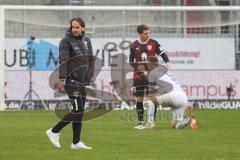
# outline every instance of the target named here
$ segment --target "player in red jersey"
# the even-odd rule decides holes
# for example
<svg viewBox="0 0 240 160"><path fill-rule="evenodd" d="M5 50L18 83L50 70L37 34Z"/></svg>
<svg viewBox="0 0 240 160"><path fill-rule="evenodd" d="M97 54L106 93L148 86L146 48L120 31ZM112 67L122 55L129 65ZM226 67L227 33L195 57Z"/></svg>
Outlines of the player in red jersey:
<svg viewBox="0 0 240 160"><path fill-rule="evenodd" d="M165 63L166 67L170 66L168 57L165 52L157 41L153 39L150 39L149 36L150 31L148 26L143 24L144 25L139 25L137 28L138 37L140 38L131 44L130 51L129 61L130 65L134 68L133 83L133 92L136 97L136 107L138 119L138 125L134 128L141 129L143 128L143 113L144 115L143 103L144 93L147 91L148 87L147 73L147 69L146 65L148 61L148 57L157 56L155 55L161 56Z"/></svg>

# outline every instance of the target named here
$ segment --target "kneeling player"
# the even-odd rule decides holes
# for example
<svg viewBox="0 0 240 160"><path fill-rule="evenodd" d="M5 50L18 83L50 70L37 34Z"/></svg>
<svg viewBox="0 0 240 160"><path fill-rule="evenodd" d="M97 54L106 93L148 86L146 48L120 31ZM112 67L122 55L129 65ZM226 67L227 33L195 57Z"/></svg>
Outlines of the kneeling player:
<svg viewBox="0 0 240 160"><path fill-rule="evenodd" d="M156 103L163 106L171 107L172 111L172 127L175 128L183 128L187 126L190 122L190 120L184 119L184 114L187 107L188 100L186 95L182 89L180 85L176 79L168 70L165 66L161 65L158 64L158 60L157 57L149 57L149 60L147 66L149 70L148 78L149 82L149 91L146 102L148 106L148 122L145 127L146 128L153 128L154 126L154 110L155 106L154 103Z"/></svg>

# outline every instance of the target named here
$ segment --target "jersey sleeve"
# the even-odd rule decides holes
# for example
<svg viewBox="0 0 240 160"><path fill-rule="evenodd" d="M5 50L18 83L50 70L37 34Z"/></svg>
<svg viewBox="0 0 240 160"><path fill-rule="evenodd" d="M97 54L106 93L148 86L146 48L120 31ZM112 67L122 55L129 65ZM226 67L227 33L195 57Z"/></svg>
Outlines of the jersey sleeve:
<svg viewBox="0 0 240 160"><path fill-rule="evenodd" d="M156 54L162 57L162 58L165 63L169 62L169 59L165 52L165 51L157 41L156 42Z"/></svg>
<svg viewBox="0 0 240 160"><path fill-rule="evenodd" d="M66 63L70 56L70 47L66 40L67 39L63 39L63 41L62 39L59 45L59 78L62 79L66 79L67 75L67 70L68 68L67 63Z"/></svg>
<svg viewBox="0 0 240 160"><path fill-rule="evenodd" d="M156 53L157 55L161 55L161 54L165 53L165 51L160 44L156 41Z"/></svg>

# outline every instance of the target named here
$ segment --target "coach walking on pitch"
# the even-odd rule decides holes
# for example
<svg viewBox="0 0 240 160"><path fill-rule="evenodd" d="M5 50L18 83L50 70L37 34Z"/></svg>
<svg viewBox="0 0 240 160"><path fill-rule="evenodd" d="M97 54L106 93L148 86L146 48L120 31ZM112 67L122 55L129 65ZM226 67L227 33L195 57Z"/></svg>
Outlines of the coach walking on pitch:
<svg viewBox="0 0 240 160"><path fill-rule="evenodd" d="M72 140L71 149L93 149L86 145L80 140L80 136L82 127L82 119L84 111L85 104L86 98L86 86L89 85L93 76L94 68L94 63L92 47L91 43L90 38L86 37L84 33L85 27L85 22L80 18L73 18L70 23L70 27L65 34L65 37L61 41L59 47L59 77L61 80L60 86L64 86L64 88L67 93L71 103L73 107L72 111L64 116L54 127L46 131L48 137L54 146L60 148L59 138L61 130L70 123L72 122L73 139Z"/></svg>

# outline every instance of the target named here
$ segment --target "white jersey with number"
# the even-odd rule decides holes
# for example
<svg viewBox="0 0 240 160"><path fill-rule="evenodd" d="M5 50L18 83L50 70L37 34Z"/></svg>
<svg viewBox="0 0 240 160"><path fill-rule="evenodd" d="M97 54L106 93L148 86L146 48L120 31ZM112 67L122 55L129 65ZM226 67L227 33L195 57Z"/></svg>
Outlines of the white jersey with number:
<svg viewBox="0 0 240 160"><path fill-rule="evenodd" d="M183 90L182 89L179 83L176 79L174 75L164 66L162 65L160 65L157 67L149 73L148 78L150 85L154 85L157 91L157 95L156 98L160 104L167 104L174 109L173 112L173 118L177 120L181 120L183 119L183 115L187 105L187 97Z"/></svg>
<svg viewBox="0 0 240 160"><path fill-rule="evenodd" d="M176 79L176 78L165 66L161 65L160 65L157 67L149 73L148 78L150 85L155 85L157 89L158 87L159 93L161 93L166 94L175 91L182 91L182 89L179 83Z"/></svg>
<svg viewBox="0 0 240 160"><path fill-rule="evenodd" d="M172 91L177 90L181 90L181 87L178 81L177 81L175 76L169 71L168 70L165 74L160 77L159 78L160 81L163 81L168 83L172 85L173 89ZM159 85L158 83L157 85Z"/></svg>

